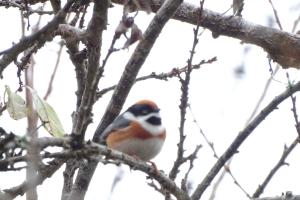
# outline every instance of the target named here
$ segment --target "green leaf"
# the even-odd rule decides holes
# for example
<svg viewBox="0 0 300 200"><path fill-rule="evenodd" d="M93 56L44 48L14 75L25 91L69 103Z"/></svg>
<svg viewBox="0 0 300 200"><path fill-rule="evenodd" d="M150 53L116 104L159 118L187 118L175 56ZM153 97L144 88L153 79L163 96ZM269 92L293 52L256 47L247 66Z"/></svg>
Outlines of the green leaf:
<svg viewBox="0 0 300 200"><path fill-rule="evenodd" d="M52 135L56 137L63 137L65 133L65 132L61 123L55 111L51 105L46 102L46 101L39 97L36 91L29 87L26 87L31 91L33 99L33 103L35 107L37 113L40 119L44 124L44 128Z"/></svg>
<svg viewBox="0 0 300 200"><path fill-rule="evenodd" d="M7 102L5 102L6 106L7 106L7 110L11 118L18 120L23 118L27 116L27 112L25 100L22 97L15 93L10 90L9 86L6 85L5 88L5 94L7 94Z"/></svg>

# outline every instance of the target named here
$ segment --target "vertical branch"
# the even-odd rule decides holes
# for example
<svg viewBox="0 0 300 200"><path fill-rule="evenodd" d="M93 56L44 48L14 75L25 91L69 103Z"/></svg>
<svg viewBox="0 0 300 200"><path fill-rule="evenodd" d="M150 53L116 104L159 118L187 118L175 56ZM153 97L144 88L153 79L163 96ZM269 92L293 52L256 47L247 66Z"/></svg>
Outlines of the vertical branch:
<svg viewBox="0 0 300 200"><path fill-rule="evenodd" d="M27 165L26 178L28 182L36 182L35 177L37 177L37 173L39 157L39 153L38 148L36 142L37 136L38 138L37 131L37 122L38 118L36 113L33 107L33 103L32 96L28 89L26 89L26 99L28 111L27 122L27 134L30 139L30 143L27 147L27 158L28 156ZM34 67L33 58L31 58L31 65L30 63L25 71L25 84L33 89L34 85L33 86ZM37 199L37 194L36 187L33 187L27 191L26 196L27 200L33 200Z"/></svg>
<svg viewBox="0 0 300 200"><path fill-rule="evenodd" d="M199 40L198 41L199 24L197 24L196 28L193 30L194 36L192 47L189 58L187 61L187 69L185 73L185 77L184 79L178 74L179 79L181 83L181 91L182 93L180 101L181 102L179 107L180 109L180 120L179 134L180 136L178 145L177 143L178 148L177 153L177 157L171 170L169 174L169 177L173 180L175 180L179 172L179 168L183 163L184 159L183 158L184 149L183 146L186 135L185 137L184 133L185 119L186 111L188 104L188 92L190 80L190 76L193 68L192 67L193 58L195 53L195 49L197 45ZM203 8L204 0L200 1L201 7L200 7L198 15L198 23L201 19L201 16Z"/></svg>
<svg viewBox="0 0 300 200"><path fill-rule="evenodd" d="M58 13L59 10L61 10L61 1L59 0L50 0L50 1L53 11L55 14Z"/></svg>
<svg viewBox="0 0 300 200"><path fill-rule="evenodd" d="M104 115L101 120L94 134L93 141L99 142L100 135L103 131L113 120L119 113L124 103L127 96L135 81L137 75L140 69L145 61L161 31L168 20L172 17L176 10L182 2L182 0L166 0L160 9L154 17L144 34L143 38L137 46L133 54L126 65L125 69L119 82L115 89L112 97ZM86 165L80 168L74 185L72 190L71 197L75 197L71 200L83 199L98 163L97 161L91 161Z"/></svg>
<svg viewBox="0 0 300 200"><path fill-rule="evenodd" d="M87 65L87 69L86 78L80 104L76 111L75 118L72 130L72 134L79 139L79 143L83 140L86 129L89 124L92 120L92 115L91 111L96 98L96 93L97 87L99 80L102 75L102 70L99 69L99 65L100 53L102 42L102 33L106 26L107 22L107 18L108 0L103 0L94 2L94 6L93 15L91 20L87 28L86 36L87 44L87 59L88 57Z"/></svg>
<svg viewBox="0 0 300 200"><path fill-rule="evenodd" d="M179 6L182 2L182 0L166 0L160 8L148 27L143 36L143 38L137 46L133 54L126 65L123 73L120 79L118 84L114 90L113 95L104 115L97 129L93 138L94 141L99 141L100 136L103 131L113 120L119 113L121 109L130 90L135 82L137 74L145 61L151 50L155 42L164 26L167 22L173 15Z"/></svg>
<svg viewBox="0 0 300 200"><path fill-rule="evenodd" d="M196 27L193 31L194 35L193 41L192 48L190 52L190 56L187 61L187 70L186 70L184 79L181 77L179 73L178 74L179 79L181 84L181 96L179 108L180 108L180 116L179 139L179 143L176 145L178 146L177 151L177 157L170 172L169 171L169 176L171 180L175 180L179 172L179 169L181 165L187 161L187 160L184 156L184 143L186 136L184 133L185 122L186 112L188 104L188 97L189 87L192 69L193 69L192 65L196 47L199 41L198 39L199 27L199 22L201 19L201 17L203 9L204 0L200 1L200 7L198 15L197 23ZM191 168L192 168L192 161L196 158L194 154L194 158L191 162L190 168L186 174L186 176L182 182L182 189L186 189L187 177ZM171 198L170 197L170 193L168 191L166 194L166 200ZM198 149L195 154L196 154L200 147L199 145Z"/></svg>
<svg viewBox="0 0 300 200"><path fill-rule="evenodd" d="M76 140L81 143L84 137L84 134L88 125L91 121L92 113L91 114L92 107L96 99L96 93L97 87L99 80L102 75L102 70L99 69L99 65L100 53L102 42L102 31L106 28L107 20L107 12L109 4L109 1L105 0L95 1L94 5L92 18L87 28L87 38L86 36L87 44L87 55L88 59L87 68L86 79L84 84L84 88L81 99L79 107L78 107L74 118L74 122L72 130L72 133ZM84 165L81 169L87 170L92 173L85 176L82 176L79 171L74 184L71 191L68 199L73 200L79 200L84 199L90 181L92 176L93 176L94 170L88 170L88 169L96 167L97 163L95 163L95 166L90 166L93 165L89 163Z"/></svg>
<svg viewBox="0 0 300 200"><path fill-rule="evenodd" d="M38 117L34 109L33 105L33 101L31 92L26 88L25 92L25 96L28 110L27 119L27 135L30 139L29 145L27 147L27 165L26 178L27 182L32 183L37 182L37 174L39 159L39 151L36 142L38 136L37 127ZM29 88L34 88L34 67L35 63L32 54L29 59L29 63L25 71L25 85L31 87ZM36 187L31 187L26 193L26 200L34 200L38 199ZM22 13L22 30L23 38L25 35L25 28L23 19L24 18ZM41 19L40 15L38 22L32 30L34 34L37 30L37 28ZM26 55L26 50L25 53Z"/></svg>
<svg viewBox="0 0 300 200"><path fill-rule="evenodd" d="M71 192L72 191L73 183L75 172L77 170L78 166L78 160L76 159L71 159L66 162L66 165L64 173L63 171L64 182L62 191L61 200L66 200L68 199Z"/></svg>

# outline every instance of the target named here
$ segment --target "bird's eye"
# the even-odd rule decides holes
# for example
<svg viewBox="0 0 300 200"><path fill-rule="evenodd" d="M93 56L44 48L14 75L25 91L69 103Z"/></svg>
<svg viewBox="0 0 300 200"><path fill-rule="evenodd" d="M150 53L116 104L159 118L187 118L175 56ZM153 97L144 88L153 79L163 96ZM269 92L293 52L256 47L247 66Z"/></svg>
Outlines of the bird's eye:
<svg viewBox="0 0 300 200"><path fill-rule="evenodd" d="M144 110L141 110L141 114L143 115L147 115L149 112L150 111L146 109L142 109Z"/></svg>
<svg viewBox="0 0 300 200"><path fill-rule="evenodd" d="M142 104L137 104L139 105L134 105L128 109L128 110L136 116L143 116L147 115L152 112L156 112L151 106Z"/></svg>

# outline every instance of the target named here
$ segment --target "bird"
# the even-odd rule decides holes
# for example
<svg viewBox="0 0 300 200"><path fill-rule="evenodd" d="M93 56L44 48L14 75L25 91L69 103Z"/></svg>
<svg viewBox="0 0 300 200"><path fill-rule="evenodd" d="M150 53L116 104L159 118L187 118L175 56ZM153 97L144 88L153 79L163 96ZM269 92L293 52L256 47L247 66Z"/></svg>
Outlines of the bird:
<svg viewBox="0 0 300 200"><path fill-rule="evenodd" d="M165 141L166 135L166 130L162 123L160 114L160 110L156 104L150 100L144 99L137 102L131 106L124 112L115 118L115 120L105 129L101 135L100 141L104 141L109 148L114 149L137 158L144 161L149 161L157 155L161 150Z"/></svg>

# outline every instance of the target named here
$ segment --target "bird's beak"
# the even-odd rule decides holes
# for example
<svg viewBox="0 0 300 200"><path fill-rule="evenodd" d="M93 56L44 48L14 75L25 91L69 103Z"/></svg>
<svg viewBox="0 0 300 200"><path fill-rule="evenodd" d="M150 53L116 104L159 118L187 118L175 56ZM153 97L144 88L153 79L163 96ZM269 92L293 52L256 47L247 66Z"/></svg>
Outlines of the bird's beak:
<svg viewBox="0 0 300 200"><path fill-rule="evenodd" d="M154 112L159 113L160 109L158 108L157 107L154 111Z"/></svg>

